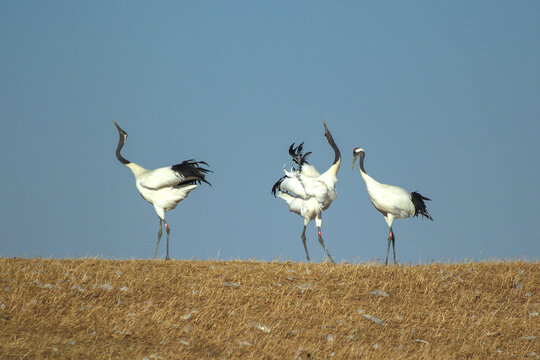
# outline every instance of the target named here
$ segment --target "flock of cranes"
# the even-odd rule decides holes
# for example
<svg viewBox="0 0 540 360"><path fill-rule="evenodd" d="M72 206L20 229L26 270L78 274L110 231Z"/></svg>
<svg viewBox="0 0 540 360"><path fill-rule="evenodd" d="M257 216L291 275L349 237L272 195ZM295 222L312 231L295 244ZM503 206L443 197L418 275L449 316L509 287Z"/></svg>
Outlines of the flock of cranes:
<svg viewBox="0 0 540 360"><path fill-rule="evenodd" d="M311 152L303 153L303 143L295 147L294 142L289 148L289 154L296 165L289 170L283 169L285 175L274 184L271 191L274 196L283 199L291 212L298 214L305 220L301 237L307 260L310 261L305 234L308 223L314 219L318 232L318 239L331 262L335 263L323 240L321 230L323 213L337 197L336 185L338 172L341 164L341 153L324 121L325 137L335 154L334 161L322 175L313 165L308 163L307 158ZM166 259L169 259L169 243L170 227L165 218L165 213L175 208L179 202L183 200L202 182L211 185L205 178L210 171L205 161L186 160L178 164L152 170L148 170L135 163L129 161L122 156L121 151L129 135L115 122L120 137L116 152L117 159L131 170L135 178L136 187L143 198L154 206L160 224L154 258L156 258L162 233L163 222L167 233L167 242ZM433 221L426 208L424 200L431 200L416 192L410 192L400 187L380 183L367 174L364 167L365 150L356 147L353 151L353 169L358 157L361 176L365 183L371 203L384 217L389 229L385 266L387 265L390 246L392 244L394 263L396 265L395 244L395 236L392 226L394 219L421 215Z"/></svg>

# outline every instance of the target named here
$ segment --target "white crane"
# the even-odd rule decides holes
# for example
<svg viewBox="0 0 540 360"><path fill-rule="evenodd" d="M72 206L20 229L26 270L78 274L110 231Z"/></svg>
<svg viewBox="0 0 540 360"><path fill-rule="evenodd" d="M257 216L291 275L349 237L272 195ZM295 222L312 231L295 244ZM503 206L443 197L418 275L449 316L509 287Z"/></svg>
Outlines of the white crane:
<svg viewBox="0 0 540 360"><path fill-rule="evenodd" d="M401 187L384 184L378 182L371 177L365 172L364 164L365 150L356 147L353 151L353 157L352 170L358 156L360 159L359 164L361 175L365 183L371 201L374 206L384 217L389 227L389 233L387 251L385 265L388 265L388 256L390 245L392 242L394 261L396 265L395 244L395 235L392 228L392 225L395 218L406 218L420 214L431 220L433 220L426 208L424 200L431 200L416 192L409 192Z"/></svg>
<svg viewBox="0 0 540 360"><path fill-rule="evenodd" d="M120 152L126 141L128 134L120 128L118 124L114 122L118 130L120 136L118 146L116 150L116 155L119 161L130 169L135 176L136 186L139 192L144 199L153 205L160 221L157 243L154 256L156 258L162 233L162 223L164 222L167 234L167 244L166 259L169 260L169 241L170 227L165 219L165 213L170 210L174 209L180 201L184 200L192 190L196 188L198 183L204 182L210 185L205 177L206 173L211 171L201 166L204 165L208 166L207 162L201 161L187 160L175 165L160 168L153 170L148 170L124 158Z"/></svg>
<svg viewBox="0 0 540 360"><path fill-rule="evenodd" d="M337 175L341 162L341 157L340 152L336 144L325 123L323 122L325 130L325 136L328 142L335 152L335 158L333 163L327 171L321 174L311 165L307 163L306 158L310 153L302 154L303 143L294 149L294 142L289 149L289 153L292 157L294 162L298 164L299 168L288 171L284 169L285 175L275 183L272 189L273 195L281 198L286 201L290 211L300 215L304 218L304 227L301 237L306 254L307 260L310 261L310 259L307 247L305 233L307 225L311 220L315 220L318 231L318 239L330 260L334 263L333 259L324 243L321 233L322 219L322 212L328 208L332 202L337 196L337 191L335 187L337 180Z"/></svg>

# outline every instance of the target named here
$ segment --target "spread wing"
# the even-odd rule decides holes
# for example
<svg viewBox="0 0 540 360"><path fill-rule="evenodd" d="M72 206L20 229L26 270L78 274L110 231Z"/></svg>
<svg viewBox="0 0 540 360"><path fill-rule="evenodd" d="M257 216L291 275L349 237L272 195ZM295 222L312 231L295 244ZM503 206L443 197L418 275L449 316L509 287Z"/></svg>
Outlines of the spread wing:
<svg viewBox="0 0 540 360"><path fill-rule="evenodd" d="M294 169L290 171L284 170L285 175L274 185L273 190L274 196L277 189L290 194L298 198L307 199L310 197L316 197L318 201L323 202L327 195L328 187L316 178L307 175ZM310 166L312 173L318 173L314 167Z"/></svg>

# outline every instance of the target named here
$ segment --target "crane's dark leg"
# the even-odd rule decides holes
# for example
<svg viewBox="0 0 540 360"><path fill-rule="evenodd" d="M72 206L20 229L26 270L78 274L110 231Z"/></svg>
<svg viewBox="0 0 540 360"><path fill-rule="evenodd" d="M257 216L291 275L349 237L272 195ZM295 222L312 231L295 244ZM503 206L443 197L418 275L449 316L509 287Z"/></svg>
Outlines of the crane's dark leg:
<svg viewBox="0 0 540 360"><path fill-rule="evenodd" d="M394 264L398 263L396 262L395 245L395 235L392 229L391 230L392 242L393 254L394 260Z"/></svg>
<svg viewBox="0 0 540 360"><path fill-rule="evenodd" d="M335 263L326 246L325 245L321 235L321 229L322 228L318 227L318 238L320 243L324 249L327 255L330 259L333 264L335 264Z"/></svg>
<svg viewBox="0 0 540 360"><path fill-rule="evenodd" d="M157 254L161 237L162 235L162 222L161 218L159 218L160 222L160 225L158 233L158 238L155 251L154 258L154 260L157 256Z"/></svg>
<svg viewBox="0 0 540 360"><path fill-rule="evenodd" d="M304 225L303 231L301 236L302 240L306 255L308 263L310 260L310 259L306 243L306 240L305 233L307 225Z"/></svg>
<svg viewBox="0 0 540 360"><path fill-rule="evenodd" d="M388 260L389 252L392 236L392 229L390 228L388 239L387 250L385 262L385 266L386 265L388 264Z"/></svg>
<svg viewBox="0 0 540 360"><path fill-rule="evenodd" d="M395 238L394 233L392 228L390 227L389 235L388 239L387 252L386 256L385 265L389 264L388 263L388 260L390 245L392 243L393 254L394 260L394 264L396 264L395 245Z"/></svg>
<svg viewBox="0 0 540 360"><path fill-rule="evenodd" d="M164 220L167 236L167 243L166 256L166 260L169 260L169 242L170 228L166 220Z"/></svg>

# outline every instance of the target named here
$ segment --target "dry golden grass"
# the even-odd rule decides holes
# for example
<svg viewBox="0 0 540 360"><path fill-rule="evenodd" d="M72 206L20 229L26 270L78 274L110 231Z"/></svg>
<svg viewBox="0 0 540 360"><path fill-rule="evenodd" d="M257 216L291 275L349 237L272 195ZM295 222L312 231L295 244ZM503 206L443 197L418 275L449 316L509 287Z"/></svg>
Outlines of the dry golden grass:
<svg viewBox="0 0 540 360"><path fill-rule="evenodd" d="M5 359L39 358L106 359L275 359L519 359L540 357L540 263L518 261L404 266L306 264L285 262L227 261L120 261L93 259L64 260L0 258L0 358ZM379 324L363 315L370 315L384 322ZM375 289L389 296L372 293Z"/></svg>

